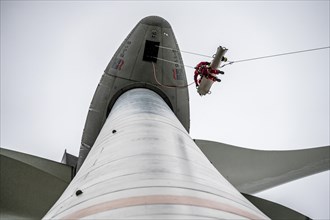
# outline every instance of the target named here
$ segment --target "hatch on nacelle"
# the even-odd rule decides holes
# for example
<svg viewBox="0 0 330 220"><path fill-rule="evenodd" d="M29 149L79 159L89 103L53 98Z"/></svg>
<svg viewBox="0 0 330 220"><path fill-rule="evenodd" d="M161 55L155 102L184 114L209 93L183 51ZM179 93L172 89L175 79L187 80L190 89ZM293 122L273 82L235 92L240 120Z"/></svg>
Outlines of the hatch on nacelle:
<svg viewBox="0 0 330 220"><path fill-rule="evenodd" d="M148 61L156 63L157 61L158 54L160 42L158 42L146 40L145 45L144 51L143 58L144 61Z"/></svg>

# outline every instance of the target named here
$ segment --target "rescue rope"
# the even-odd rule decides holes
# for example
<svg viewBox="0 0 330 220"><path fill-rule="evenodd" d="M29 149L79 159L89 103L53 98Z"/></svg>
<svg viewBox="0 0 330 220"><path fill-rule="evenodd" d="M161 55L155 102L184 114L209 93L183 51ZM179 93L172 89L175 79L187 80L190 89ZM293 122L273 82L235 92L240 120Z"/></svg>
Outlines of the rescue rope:
<svg viewBox="0 0 330 220"><path fill-rule="evenodd" d="M284 53L270 55L258 57L251 58L233 61L229 61L218 68L222 68L228 65L233 65L231 64L237 63L251 61L255 60L271 58L275 57L288 55L302 53L314 51L318 50L329 49L330 47L330 46L325 46L327 47L324 47L309 49L297 51L288 52ZM176 51L184 53L187 53L204 57L213 58L213 56L210 56L192 52L174 49L172 48L161 46L155 46L157 47L170 50ZM181 65L183 64L181 64L174 62L166 60L160 58L156 58L163 61ZM191 68L195 68L187 65L182 65L187 67ZM157 57L153 57L155 58Z"/></svg>
<svg viewBox="0 0 330 220"><path fill-rule="evenodd" d="M190 86L191 85L195 83L193 81L192 83L182 86L168 85L164 85L159 82L157 78L156 73L154 62L152 62L154 77L154 78L158 85L163 86L161 87L172 88L185 88Z"/></svg>
<svg viewBox="0 0 330 220"><path fill-rule="evenodd" d="M310 49L297 51L283 53L271 55L264 56L252 58L239 60L233 61L227 61L229 62L225 64L220 67L221 68L225 66L230 65L235 63L251 61L256 60L270 58L275 57L288 55L301 53L313 51L326 49L330 48L330 46L326 46L328 47L323 47Z"/></svg>

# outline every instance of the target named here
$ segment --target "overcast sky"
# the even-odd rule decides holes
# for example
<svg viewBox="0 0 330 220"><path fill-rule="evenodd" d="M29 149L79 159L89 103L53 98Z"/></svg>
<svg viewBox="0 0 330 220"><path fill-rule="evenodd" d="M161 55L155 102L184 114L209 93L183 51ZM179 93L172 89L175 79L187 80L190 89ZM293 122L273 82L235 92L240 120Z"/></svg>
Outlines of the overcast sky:
<svg viewBox="0 0 330 220"><path fill-rule="evenodd" d="M219 44L228 48L227 56L230 61L301 50L329 46L329 1L209 1L184 1L180 2L168 1L92 1L1 1L1 146L7 148L59 161L65 149L71 154L78 155L82 132L91 100L103 72L114 53L131 30L143 18L150 15L157 15L166 19L172 26L181 50L213 56ZM211 95L200 97L193 86L189 87L191 118L191 138L212 140L247 148L270 150L284 150L309 148L329 145L329 49L324 50L234 64L223 68L225 72L221 83L214 84ZM315 219L329 219L329 171L305 178L259 193L259 196L284 204ZM185 65L193 66L206 58L182 53ZM188 82L193 82L193 69L186 67Z"/></svg>

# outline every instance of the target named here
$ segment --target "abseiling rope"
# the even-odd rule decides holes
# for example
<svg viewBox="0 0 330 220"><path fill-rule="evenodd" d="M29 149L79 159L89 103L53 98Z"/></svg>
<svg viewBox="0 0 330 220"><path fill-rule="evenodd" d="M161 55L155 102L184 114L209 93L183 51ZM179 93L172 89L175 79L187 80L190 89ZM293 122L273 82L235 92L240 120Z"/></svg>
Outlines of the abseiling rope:
<svg viewBox="0 0 330 220"><path fill-rule="evenodd" d="M252 58L244 59L233 61L229 61L220 67L221 68L225 67L225 66L234 64L235 63L246 62L255 60L264 59L282 56L290 55L294 54L303 53L320 50L327 49L329 49L330 47L330 46L325 46L327 47L322 47L309 49L296 51L289 52L277 54L270 55L257 57ZM157 47L165 49L172 50L184 53L187 53L195 55L204 57L213 58L212 56L205 55L197 53L187 51L179 50L167 47L161 46L157 46ZM154 57L155 58L163 61L172 63L181 65L183 65L178 63L163 59ZM184 65L185 66L190 68L194 68L195 67Z"/></svg>
<svg viewBox="0 0 330 220"><path fill-rule="evenodd" d="M154 78L158 85L163 86L161 87L172 88L184 88L188 87L193 84L195 83L193 81L192 83L182 86L168 85L164 85L158 81L156 74L156 70L155 67L154 62L152 62L154 77Z"/></svg>
<svg viewBox="0 0 330 220"><path fill-rule="evenodd" d="M156 57L152 57L152 58L166 62L179 65L181 66L190 67L188 68L193 68L194 70L195 67L187 65L182 64L177 62L172 61L161 58Z"/></svg>
<svg viewBox="0 0 330 220"><path fill-rule="evenodd" d="M245 59L233 61L229 61L220 67L221 68L226 67L224 66L230 65L235 63L246 62L255 60L264 59L282 56L290 55L294 54L303 53L320 50L326 49L330 49L330 45L325 47L315 48L297 51L288 52L284 53L270 55ZM158 81L156 74L156 72L154 62L152 62L154 77L154 78L158 85L168 88L184 88L188 87L193 84L195 83L193 81L192 83L182 86L168 85L164 85ZM196 53L185 51L183 51L171 48L161 46L157 46L160 48L178 51L180 52L193 54L195 55L213 58L213 57ZM180 65L195 69L195 67L190 66L181 64L176 62L156 57L152 57L154 58L162 61ZM122 77L116 76L112 75L115 77L125 79Z"/></svg>
<svg viewBox="0 0 330 220"><path fill-rule="evenodd" d="M199 56L210 58L214 58L211 56L205 55L197 53L187 51L179 50L167 47L161 46L155 46L163 49L166 49L180 52L185 53L186 53Z"/></svg>

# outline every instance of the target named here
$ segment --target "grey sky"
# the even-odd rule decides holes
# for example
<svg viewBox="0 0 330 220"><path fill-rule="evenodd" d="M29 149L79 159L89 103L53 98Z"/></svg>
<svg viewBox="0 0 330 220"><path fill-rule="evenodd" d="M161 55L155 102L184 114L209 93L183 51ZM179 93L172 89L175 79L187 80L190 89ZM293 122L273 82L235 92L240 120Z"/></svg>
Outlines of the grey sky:
<svg viewBox="0 0 330 220"><path fill-rule="evenodd" d="M211 55L215 53L217 46L221 45L228 48L227 56L230 61L320 47L329 46L329 1L233 1L191 1L176 2L172 1L126 1L70 1L1 1L1 146L59 161L65 149L78 156L81 136L89 105L103 71L120 44L139 20L146 16L153 15L161 16L170 22L182 50ZM312 52L235 64L224 68L225 74L222 78L222 82L213 86L211 95L200 97L193 86L189 87L191 114L191 137L212 140L248 148L272 150L298 149L329 145L329 49ZM271 189L258 195L287 205L313 218L329 218L329 171ZM186 65L193 66L205 58L182 53ZM186 68L188 82L193 82L193 69Z"/></svg>

